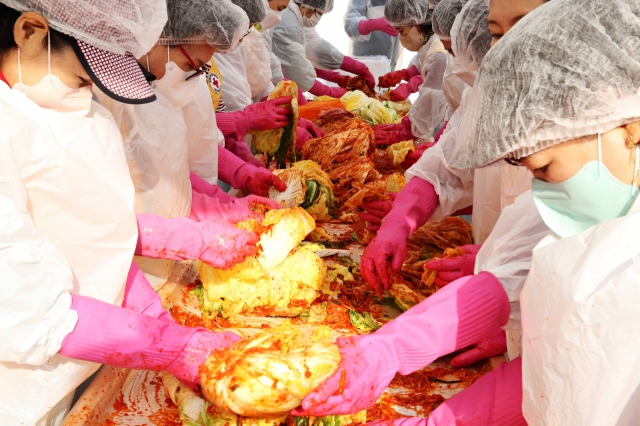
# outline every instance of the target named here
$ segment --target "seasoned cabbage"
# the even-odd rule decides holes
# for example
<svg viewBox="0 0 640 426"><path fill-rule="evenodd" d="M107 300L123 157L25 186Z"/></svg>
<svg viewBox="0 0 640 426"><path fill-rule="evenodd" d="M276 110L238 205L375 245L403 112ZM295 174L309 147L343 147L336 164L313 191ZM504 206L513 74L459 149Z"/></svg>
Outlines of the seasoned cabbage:
<svg viewBox="0 0 640 426"><path fill-rule="evenodd" d="M369 124L373 126L380 124L387 124L400 122L401 118L390 102L381 102L374 98L369 97L360 91L352 91L347 93L340 99L345 103L346 109L350 112L366 121Z"/></svg>
<svg viewBox="0 0 640 426"><path fill-rule="evenodd" d="M221 410L244 416L268 418L273 417L281 417L300 405L303 399L307 395L337 370L340 360L340 353L334 342L333 332L328 327L296 326L287 321L278 326L264 331L247 340L241 341L227 348L214 351L206 362L200 368L202 390L205 398Z"/></svg>

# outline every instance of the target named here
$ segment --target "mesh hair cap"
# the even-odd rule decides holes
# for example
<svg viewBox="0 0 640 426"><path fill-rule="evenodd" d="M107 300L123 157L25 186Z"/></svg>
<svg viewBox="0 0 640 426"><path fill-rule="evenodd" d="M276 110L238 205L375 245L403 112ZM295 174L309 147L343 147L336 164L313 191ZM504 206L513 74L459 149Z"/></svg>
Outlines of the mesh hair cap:
<svg viewBox="0 0 640 426"><path fill-rule="evenodd" d="M0 0L7 7L23 12L31 11L39 13L46 18L50 26L56 30L97 48L120 55L125 55L128 51L136 57L140 57L147 53L155 44L167 19L167 13L164 0Z"/></svg>
<svg viewBox="0 0 640 426"><path fill-rule="evenodd" d="M334 0L299 0L295 3L317 10L318 10L324 14L332 11L334 6Z"/></svg>
<svg viewBox="0 0 640 426"><path fill-rule="evenodd" d="M484 59L470 101L469 113L464 115L459 132L459 140L450 162L454 167L464 169L487 165L502 158L522 158L549 147L577 138L606 132L614 128L640 119L640 2L620 0L566 0L548 2L527 15L497 43L491 49Z"/></svg>
<svg viewBox="0 0 640 426"><path fill-rule="evenodd" d="M455 54L455 60L462 66L470 71L477 71L490 47L492 36L489 29L488 22L489 9L483 0L470 0L464 7L455 20L451 30L452 48Z"/></svg>
<svg viewBox="0 0 640 426"><path fill-rule="evenodd" d="M169 17L161 38L158 40L158 44L168 45L189 44L208 44L215 47L221 53L235 48L249 29L249 19L246 13L239 7L227 0L167 0L167 9Z"/></svg>
<svg viewBox="0 0 640 426"><path fill-rule="evenodd" d="M267 14L269 8L267 0L231 0L232 3L240 7L247 15L249 19L252 24L256 24L264 20Z"/></svg>
<svg viewBox="0 0 640 426"><path fill-rule="evenodd" d="M442 0L433 11L433 16L432 20L434 33L442 40L451 40L451 30L457 16L461 11L467 2L469 0Z"/></svg>
<svg viewBox="0 0 640 426"><path fill-rule="evenodd" d="M386 5L384 11L386 20L392 25L399 26L410 26L421 25L426 23L430 23L431 17L431 11L427 2L423 0L391 0Z"/></svg>
<svg viewBox="0 0 640 426"><path fill-rule="evenodd" d="M433 10L440 2L440 0L427 0L427 2L429 6L429 8Z"/></svg>

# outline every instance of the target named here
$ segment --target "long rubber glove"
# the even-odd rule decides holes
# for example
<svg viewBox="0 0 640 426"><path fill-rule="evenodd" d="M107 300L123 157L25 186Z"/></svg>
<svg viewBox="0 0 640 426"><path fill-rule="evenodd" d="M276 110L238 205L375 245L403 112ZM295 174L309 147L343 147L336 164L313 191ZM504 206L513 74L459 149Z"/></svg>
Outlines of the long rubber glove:
<svg viewBox="0 0 640 426"><path fill-rule="evenodd" d="M229 203L222 203L217 200L206 195L193 192L190 219L199 222L210 220L225 220L232 223L236 223L245 221L249 219L263 220L264 216L257 212L251 210L251 205L261 205L271 209L277 209L280 207L277 203L270 199L251 195L241 198L230 197Z"/></svg>
<svg viewBox="0 0 640 426"><path fill-rule="evenodd" d="M340 98L347 92L345 89L338 87L330 87L322 83L318 80L316 80L310 90L308 91L312 94L316 96L328 96L334 98Z"/></svg>
<svg viewBox="0 0 640 426"><path fill-rule="evenodd" d="M394 102L398 102L406 100L410 95L419 91L420 87L424 81L422 75L412 77L407 83L400 84L397 88L390 92L390 99Z"/></svg>
<svg viewBox="0 0 640 426"><path fill-rule="evenodd" d="M521 359L519 357L510 362L502 364L476 381L473 385L444 402L430 414L427 419L416 417L377 421L367 424L373 426L526 426L527 423L522 414L522 382Z"/></svg>
<svg viewBox="0 0 640 426"><path fill-rule="evenodd" d="M368 86L372 89L374 89L376 84L375 79L368 68L365 64L348 56L344 56L343 62L340 68L342 70L359 76L363 78Z"/></svg>
<svg viewBox="0 0 640 426"><path fill-rule="evenodd" d="M389 275L387 271L387 262L391 262L391 267L394 272L399 273L407 253L406 244L408 237L419 227L426 223L433 213L439 203L439 198L432 184L415 176L402 190L394 201L392 209L385 218L376 236L365 250L360 263L360 271L367 282L381 294L381 289L379 283L381 281L385 289L389 289Z"/></svg>
<svg viewBox="0 0 640 426"><path fill-rule="evenodd" d="M192 188L192 194L197 193L203 194L216 199L223 203L228 203L232 197L231 197L226 193L217 185L213 185L204 180L194 173L190 171L190 180Z"/></svg>
<svg viewBox="0 0 640 426"><path fill-rule="evenodd" d="M379 87L384 88L389 88L395 86L403 81L409 81L412 77L420 75L420 72L416 66L412 66L406 69L395 71L390 72L379 78Z"/></svg>
<svg viewBox="0 0 640 426"><path fill-rule="evenodd" d="M70 358L88 361L126 368L158 371L166 370L187 385L193 388L199 381L198 367L205 361L213 350L227 347L241 338L232 333L215 333L202 328L188 328L169 321L157 319L131 309L122 308L88 297L72 294L72 308L78 315L78 321L74 330L63 341L60 353Z"/></svg>
<svg viewBox="0 0 640 426"><path fill-rule="evenodd" d="M390 25L385 17L381 17L381 18L362 20L358 22L358 30L361 35L367 35L374 31L380 31L385 33L393 37L397 37L400 33L391 25Z"/></svg>
<svg viewBox="0 0 640 426"><path fill-rule="evenodd" d="M362 219L372 224L366 227L371 231L378 231L384 218L392 209L394 200L397 198L398 193L394 192L387 192L386 194L391 200L379 201L371 201L362 203L361 207L364 211L364 213L360 212L356 214Z"/></svg>
<svg viewBox="0 0 640 426"><path fill-rule="evenodd" d="M447 258L440 258L431 260L426 263L425 267L433 271L438 271L435 280L435 284L442 287L456 280L465 276L472 275L474 271L477 253L478 253L482 245L471 244L459 247L467 254L462 256L458 256Z"/></svg>
<svg viewBox="0 0 640 426"><path fill-rule="evenodd" d="M265 197L272 186L281 192L286 190L286 184L270 171L264 168L260 168L245 162L241 159L223 147L218 147L219 176L221 180L228 183L236 189L244 189L255 195Z"/></svg>
<svg viewBox="0 0 640 426"><path fill-rule="evenodd" d="M238 140L230 137L225 139L225 149L229 151L235 155L239 158L248 163L257 167L266 168L264 164L260 160L254 156L249 147L246 141L242 139Z"/></svg>
<svg viewBox="0 0 640 426"><path fill-rule="evenodd" d="M311 139L324 137L326 133L312 122L306 119L300 118L297 129L296 138L296 148L301 151L307 141Z"/></svg>
<svg viewBox="0 0 640 426"><path fill-rule="evenodd" d="M132 262L127 279L122 307L133 310L150 317L160 320L174 322L169 312L162 307L161 299L157 293L155 292L146 278L135 262Z"/></svg>
<svg viewBox="0 0 640 426"><path fill-rule="evenodd" d="M374 133L376 145L388 146L399 142L416 139L412 132L411 119L407 114L399 124L382 124L374 127Z"/></svg>
<svg viewBox="0 0 640 426"><path fill-rule="evenodd" d="M426 150L434 146L437 142L427 142L420 144L417 148L415 152L411 152L407 154L404 161L400 164L403 169L407 170L415 164Z"/></svg>
<svg viewBox="0 0 640 426"><path fill-rule="evenodd" d="M482 272L477 275L463 278L444 288L369 335L342 338L338 340L342 359L336 372L302 401L302 409L294 410L293 415L305 415L322 416L336 414L351 414L372 406L388 386L396 373L406 375L424 367L440 357L472 344L508 321L510 309L507 295L499 281L491 273Z"/></svg>
<svg viewBox="0 0 640 426"><path fill-rule="evenodd" d="M239 229L225 221L210 221L198 222L185 218L178 218L168 219L152 214L137 214L138 228L138 238L135 254L143 257L182 260L192 260L199 259L219 269L228 269L237 263L241 263L249 256L255 255L258 236L254 233Z"/></svg>
<svg viewBox="0 0 640 426"><path fill-rule="evenodd" d="M225 137L231 137L235 139L242 139L247 133L249 129L262 130L267 130L285 127L288 123L291 110L280 106L290 103L290 97L281 97L275 99L248 105L243 111L216 113L217 125Z"/></svg>
<svg viewBox="0 0 640 426"><path fill-rule="evenodd" d="M330 70L324 70L316 68L316 76L327 81L333 82L342 88L346 88L349 77L338 72Z"/></svg>
<svg viewBox="0 0 640 426"><path fill-rule="evenodd" d="M505 353L507 350L506 334L504 330L500 328L496 328L490 335L484 337L479 341L474 344L472 348L455 357L450 361L450 365L455 368L467 366L482 360Z"/></svg>

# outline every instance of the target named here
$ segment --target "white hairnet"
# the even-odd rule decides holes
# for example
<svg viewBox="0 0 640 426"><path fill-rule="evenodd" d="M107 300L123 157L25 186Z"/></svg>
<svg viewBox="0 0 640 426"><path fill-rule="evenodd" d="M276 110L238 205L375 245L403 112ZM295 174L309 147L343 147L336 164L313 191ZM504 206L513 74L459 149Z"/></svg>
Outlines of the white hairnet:
<svg viewBox="0 0 640 426"><path fill-rule="evenodd" d="M267 0L231 0L231 2L241 8L247 15L249 19L252 24L256 24L264 20L266 16L267 12L269 8Z"/></svg>
<svg viewBox="0 0 640 426"><path fill-rule="evenodd" d="M427 0L427 2L429 6L430 9L435 9L440 2L440 0Z"/></svg>
<svg viewBox="0 0 640 426"><path fill-rule="evenodd" d="M7 7L23 12L31 11L39 13L46 18L50 26L54 29L84 42L94 47L124 56L128 51L136 57L140 57L147 53L155 44L167 19L167 12L164 0L120 0L116 1L102 0L0 0Z"/></svg>
<svg viewBox="0 0 640 426"><path fill-rule="evenodd" d="M640 2L624 0L569 0L549 2L528 14L489 51L482 64L468 113L461 124L459 143L453 155L452 165L457 168L471 168L486 165L505 157L520 158L569 140L608 131L616 127L640 119Z"/></svg>
<svg viewBox="0 0 640 426"><path fill-rule="evenodd" d="M490 47L492 36L488 24L488 19L489 9L483 0L470 0L463 8L455 20L451 30L452 48L455 54L455 60L467 69L471 71L477 71Z"/></svg>
<svg viewBox="0 0 640 426"><path fill-rule="evenodd" d="M427 2L423 0L390 0L385 6L385 17L391 25L400 26L410 26L421 25L426 23L430 24L432 13Z"/></svg>
<svg viewBox="0 0 640 426"><path fill-rule="evenodd" d="M328 13L332 11L334 6L334 0L298 0L294 2L296 3L317 10L323 13Z"/></svg>
<svg viewBox="0 0 640 426"><path fill-rule="evenodd" d="M239 7L227 0L167 0L168 20L158 44L167 45L190 44L208 44L216 47L219 52L234 49L249 29L249 19L244 11Z"/></svg>
<svg viewBox="0 0 640 426"><path fill-rule="evenodd" d="M451 30L457 16L461 11L467 2L467 0L442 0L433 11L432 23L434 32L441 40L451 40Z"/></svg>

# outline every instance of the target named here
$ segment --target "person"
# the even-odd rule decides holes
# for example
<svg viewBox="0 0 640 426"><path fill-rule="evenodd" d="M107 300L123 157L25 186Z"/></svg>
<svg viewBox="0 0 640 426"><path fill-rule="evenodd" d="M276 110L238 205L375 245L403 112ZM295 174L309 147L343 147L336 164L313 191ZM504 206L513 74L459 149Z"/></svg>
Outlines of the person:
<svg viewBox="0 0 640 426"><path fill-rule="evenodd" d="M283 74L286 78L294 81L303 92L309 92L316 96L329 96L338 98L347 93L345 89L327 86L319 81L316 77L325 78L330 81L339 78L338 73L329 70L339 68L343 70L363 77L371 87L375 86L375 81L365 65L339 53L335 48L317 36L307 51L307 42L305 29L312 29L315 34L315 28L324 13L329 13L333 8L333 0L301 0L296 3L291 1L283 13L281 22L274 28L273 41L273 51L281 62ZM308 57L309 53L318 60L317 65L330 69L323 71L318 75L315 66Z"/></svg>
<svg viewBox="0 0 640 426"><path fill-rule="evenodd" d="M188 104L198 88L196 79L203 78L204 69L196 65L205 63L215 49L226 50L237 44L243 33L246 20L243 12L226 1L199 3L170 0L167 4L169 18L159 43L146 55L139 59L139 63L152 80L157 72L162 77L151 82L157 100L149 104L131 105L116 101L96 87L94 93L98 102L112 113L118 125L125 144L125 153L136 191L136 209L138 225L141 229L152 229L157 232L191 235L192 241L201 240L202 227L212 225L209 221L223 219L229 222L217 222L217 232L212 238L224 238L235 233L233 223L257 216L249 208L254 202L274 209L277 205L269 200L253 196L242 199L231 198L217 187L213 187L194 174L190 174L187 130L180 106ZM155 289L159 288L166 282L175 266L175 260L157 258L136 257L136 262ZM164 241L159 241L161 247L145 247L146 252L159 252L168 248ZM166 42L177 39L183 44L168 46ZM170 219L191 217L194 221ZM200 22L195 21L194 14L201 18ZM187 78L175 78L176 73ZM183 19L189 19L188 26Z"/></svg>
<svg viewBox="0 0 640 426"><path fill-rule="evenodd" d="M356 56L386 56L389 60L390 70L395 70L403 52L398 38L399 32L388 23L384 15L384 8L388 0L350 0L344 19L344 27L345 31L352 41L350 48L350 54Z"/></svg>
<svg viewBox="0 0 640 426"><path fill-rule="evenodd" d="M428 139L432 137L443 121L447 107L447 103L442 90L442 84L447 63L447 53L437 36L433 34L431 21L432 12L426 2L416 0L411 2L403 0L390 0L385 7L385 15L388 21L401 32L400 41L406 49L418 52L416 66L421 72L420 77L415 76L411 78L407 84L398 86L390 95L392 101L400 101L406 99L412 91L419 91L418 98L400 124L376 126L376 144L387 145L401 141L413 139Z"/></svg>
<svg viewBox="0 0 640 426"><path fill-rule="evenodd" d="M0 267L6 285L2 287L3 345L0 352L1 408L3 422L10 424L59 424L67 410L75 388L103 363L130 368L167 369L189 384L197 380L197 366L212 349L230 344L238 339L232 335L179 326L158 312L152 314L132 299L140 292L125 288L128 272L138 273L131 259L139 241L134 210L134 189L125 160L122 139L110 113L92 100L91 83L122 102L142 104L156 99L135 61L153 46L166 22L166 3L141 0L118 2L89 0L72 4L60 1L3 0L1 8L0 119L3 130L0 140L2 206L1 210L3 255ZM257 240L256 236L237 234L240 245Z"/></svg>

